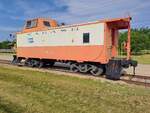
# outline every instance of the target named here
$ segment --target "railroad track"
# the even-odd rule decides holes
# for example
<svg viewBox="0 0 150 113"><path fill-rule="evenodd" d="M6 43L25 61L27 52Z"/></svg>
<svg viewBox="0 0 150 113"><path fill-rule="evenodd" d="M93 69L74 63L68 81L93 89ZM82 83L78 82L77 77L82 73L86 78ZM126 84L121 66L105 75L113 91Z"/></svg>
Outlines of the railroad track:
<svg viewBox="0 0 150 113"><path fill-rule="evenodd" d="M130 84L141 85L146 87L150 87L150 76L134 75L126 74L128 75L126 75L122 77L121 76L121 81L123 81Z"/></svg>
<svg viewBox="0 0 150 113"><path fill-rule="evenodd" d="M122 76L120 80L121 81L125 82L129 84L133 84L142 86L146 87L150 87L150 76L135 75L127 74L123 76ZM51 68L44 68L44 70L50 70L62 72L73 73L75 72L72 72L68 69L70 68L64 67L55 66ZM3 64L14 65L10 63L12 62L8 60L0 60L0 64ZM84 75L89 76L90 76L90 74L78 73L78 74L86 76ZM104 78L104 76L101 76L99 77Z"/></svg>
<svg viewBox="0 0 150 113"><path fill-rule="evenodd" d="M11 64L11 61L7 60L0 60L0 63L3 64Z"/></svg>

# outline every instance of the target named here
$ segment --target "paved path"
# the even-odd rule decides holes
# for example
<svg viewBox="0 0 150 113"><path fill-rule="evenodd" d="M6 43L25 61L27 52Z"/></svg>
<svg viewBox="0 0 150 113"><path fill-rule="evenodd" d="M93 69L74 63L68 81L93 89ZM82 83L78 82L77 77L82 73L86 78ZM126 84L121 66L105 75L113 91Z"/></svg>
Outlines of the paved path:
<svg viewBox="0 0 150 113"><path fill-rule="evenodd" d="M12 60L13 59L13 55L5 54L0 54L0 59L7 60Z"/></svg>
<svg viewBox="0 0 150 113"><path fill-rule="evenodd" d="M150 76L150 65L140 64L139 64L136 69L136 73L137 75L141 75ZM0 59L8 60L12 60L14 58L12 57L14 56L10 55L5 54L7 55L1 55L0 53ZM128 73L132 74L133 72L133 68L128 68L130 69L126 69L127 73Z"/></svg>
<svg viewBox="0 0 150 113"><path fill-rule="evenodd" d="M141 75L150 76L150 65L142 64L138 64L138 66L136 68L136 75ZM132 74L133 72L133 68L129 68L128 70L127 68L127 73L128 73Z"/></svg>

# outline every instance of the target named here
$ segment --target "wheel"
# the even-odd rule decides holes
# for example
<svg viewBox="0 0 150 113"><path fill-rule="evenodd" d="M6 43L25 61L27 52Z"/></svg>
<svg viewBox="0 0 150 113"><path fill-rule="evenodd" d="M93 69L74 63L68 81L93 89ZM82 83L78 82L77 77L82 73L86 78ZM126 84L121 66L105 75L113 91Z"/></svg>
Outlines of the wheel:
<svg viewBox="0 0 150 113"><path fill-rule="evenodd" d="M39 61L39 66L37 67L41 68L44 67L44 62L43 61Z"/></svg>
<svg viewBox="0 0 150 113"><path fill-rule="evenodd" d="M31 59L26 59L24 63L25 66L29 66L30 60Z"/></svg>
<svg viewBox="0 0 150 113"><path fill-rule="evenodd" d="M50 62L45 63L46 68L47 67L51 67L56 63L52 61Z"/></svg>
<svg viewBox="0 0 150 113"><path fill-rule="evenodd" d="M75 64L71 64L70 66L70 70L73 72L79 72L78 66L75 62Z"/></svg>
<svg viewBox="0 0 150 113"><path fill-rule="evenodd" d="M15 64L17 63L17 58L14 58L12 62L10 63Z"/></svg>
<svg viewBox="0 0 150 113"><path fill-rule="evenodd" d="M41 60L40 62L39 60L39 67L38 65L39 68L46 67L44 68L48 67L51 67L56 63L51 61L50 62L46 62Z"/></svg>
<svg viewBox="0 0 150 113"><path fill-rule="evenodd" d="M34 67L39 67L40 63L40 61L38 60L33 60L33 63Z"/></svg>
<svg viewBox="0 0 150 113"><path fill-rule="evenodd" d="M18 57L14 57L13 62L12 60L12 64L18 65L17 64L21 63L22 59L23 58Z"/></svg>
<svg viewBox="0 0 150 113"><path fill-rule="evenodd" d="M85 73L88 71L88 65L86 64L79 64L78 68L80 72Z"/></svg>
<svg viewBox="0 0 150 113"><path fill-rule="evenodd" d="M93 66L90 72L93 76L98 76L102 74L103 73L103 69L101 68L99 68L95 66Z"/></svg>
<svg viewBox="0 0 150 113"><path fill-rule="evenodd" d="M28 65L30 67L36 67L34 66L34 62L31 58L31 60L29 60Z"/></svg>
<svg viewBox="0 0 150 113"><path fill-rule="evenodd" d="M13 58L12 62L10 63L15 64L16 64L17 60L17 56L14 55Z"/></svg>
<svg viewBox="0 0 150 113"><path fill-rule="evenodd" d="M27 59L25 62L25 66L34 67L38 67L39 63L39 61L37 60L31 59Z"/></svg>

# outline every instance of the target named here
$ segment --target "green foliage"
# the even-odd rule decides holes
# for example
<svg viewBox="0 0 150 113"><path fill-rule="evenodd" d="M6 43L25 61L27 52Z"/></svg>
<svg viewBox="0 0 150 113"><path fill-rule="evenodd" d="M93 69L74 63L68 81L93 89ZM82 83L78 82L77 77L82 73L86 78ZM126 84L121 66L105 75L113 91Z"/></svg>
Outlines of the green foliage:
<svg viewBox="0 0 150 113"><path fill-rule="evenodd" d="M10 49L11 48L11 44L12 42L7 40L6 41L0 42L0 49Z"/></svg>
<svg viewBox="0 0 150 113"><path fill-rule="evenodd" d="M131 32L131 47L132 53L137 54L139 53L143 50L150 50L150 29L148 28L141 28L139 29L132 29ZM120 33L119 44L119 48L121 48L123 52L123 48L122 49L121 44L127 39L127 31L125 32Z"/></svg>
<svg viewBox="0 0 150 113"><path fill-rule="evenodd" d="M147 53L140 55L132 55L132 59L136 60L136 62L137 60L139 64L150 64L150 54L145 54Z"/></svg>

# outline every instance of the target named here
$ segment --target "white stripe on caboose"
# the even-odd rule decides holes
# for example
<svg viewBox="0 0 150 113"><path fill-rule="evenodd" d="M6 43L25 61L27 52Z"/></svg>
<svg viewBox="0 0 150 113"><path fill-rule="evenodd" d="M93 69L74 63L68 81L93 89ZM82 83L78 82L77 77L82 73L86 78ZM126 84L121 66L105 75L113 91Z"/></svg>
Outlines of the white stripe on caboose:
<svg viewBox="0 0 150 113"><path fill-rule="evenodd" d="M104 23L96 23L98 24L93 24L81 26L72 27L56 29L53 29L45 31L33 32L31 33L17 34L17 46L20 47L25 47L46 46L78 46L95 45L103 45L104 43ZM83 33L90 33L90 43L83 44Z"/></svg>

